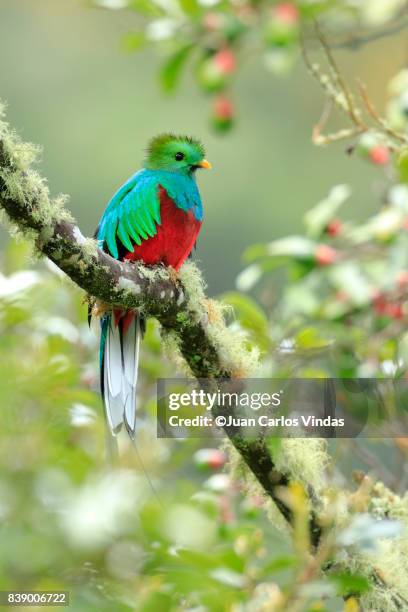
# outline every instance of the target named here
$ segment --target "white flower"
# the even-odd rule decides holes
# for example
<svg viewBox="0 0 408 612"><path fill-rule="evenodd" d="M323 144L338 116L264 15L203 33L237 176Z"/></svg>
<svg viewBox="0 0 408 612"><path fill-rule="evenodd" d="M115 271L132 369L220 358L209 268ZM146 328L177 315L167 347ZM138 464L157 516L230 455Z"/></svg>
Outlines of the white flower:
<svg viewBox="0 0 408 612"><path fill-rule="evenodd" d="M72 322L65 318L54 316L56 317L51 317L38 321L40 328L45 331L49 335L58 335L60 336L69 342L74 343L78 342L79 338L79 332L76 326Z"/></svg>
<svg viewBox="0 0 408 612"><path fill-rule="evenodd" d="M5 298L12 297L29 289L39 282L40 276L36 271L22 271L12 274L11 276L7 277L0 274L0 298Z"/></svg>
<svg viewBox="0 0 408 612"><path fill-rule="evenodd" d="M237 289L241 291L247 291L251 289L262 276L262 272L261 268L257 265L253 264L242 271L238 276L236 282Z"/></svg>
<svg viewBox="0 0 408 612"><path fill-rule="evenodd" d="M96 419L95 411L91 408L83 404L77 403L74 403L70 410L71 424L76 427L81 427L86 426L92 423Z"/></svg>
<svg viewBox="0 0 408 612"><path fill-rule="evenodd" d="M166 18L155 20L148 24L146 31L146 36L149 40L154 42L168 39L172 37L174 33L176 26L176 22L172 19Z"/></svg>
<svg viewBox="0 0 408 612"><path fill-rule="evenodd" d="M140 478L132 472L123 470L109 473L94 482L87 483L69 497L60 518L61 526L71 544L79 548L86 548L91 549L103 546L119 534L132 530L137 519L137 508L145 494L145 486Z"/></svg>

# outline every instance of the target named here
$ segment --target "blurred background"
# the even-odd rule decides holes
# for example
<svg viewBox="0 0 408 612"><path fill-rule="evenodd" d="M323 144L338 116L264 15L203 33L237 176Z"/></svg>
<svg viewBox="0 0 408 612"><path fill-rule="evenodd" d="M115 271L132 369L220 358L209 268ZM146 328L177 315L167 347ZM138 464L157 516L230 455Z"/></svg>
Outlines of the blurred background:
<svg viewBox="0 0 408 612"><path fill-rule="evenodd" d="M230 133L214 133L209 118L210 97L199 91L193 70L185 70L176 93L166 96L159 86L158 71L169 54L159 43L130 54L128 34L143 29L147 19L137 13L157 4L169 10L179 3L143 0L0 0L0 99L7 103L7 121L26 139L44 147L39 172L48 178L52 194L70 194L70 207L84 233L91 236L112 193L141 165L148 140L161 131L183 132L202 138L214 171L198 175L206 213L196 255L212 295L220 295L236 309L231 328L261 350L259 376L344 377L407 376L408 366L408 237L408 164L387 132L378 134L351 157L346 152L354 140L320 148L311 144L312 127L319 120L324 100L320 86L309 76L300 57L285 75L273 75L260 60L261 52L245 53L237 43L240 64L229 91L236 107L237 121ZM137 448L124 435L119 437L120 459L114 467L106 460L104 423L98 385L98 336L87 327L84 295L47 262L34 261L28 244L11 239L4 227L0 228L0 589L69 589L74 612L293 612L357 611L342 599L347 592L366 596L366 610L392 610L370 600L373 585L365 571L367 558L381 565L381 576L408 598L407 539L386 539L376 548L386 518L385 534L397 537L402 523L408 524L406 437L369 440L330 440L328 457L320 440L290 440L284 455L276 439L269 450L274 460L298 482L318 490L330 511L349 509L347 543L336 548L340 560L352 559L353 572L347 562L323 581L317 567L302 583L310 558L305 497L295 482L293 509L297 529L292 539L279 514L234 455L227 470L227 452L214 440L163 440L156 437L156 380L173 375L175 368L154 321L149 321L141 359ZM343 8L357 18L354 29L393 25L393 36L379 37L356 50L336 49L336 57L350 85L362 78L378 111L385 109L390 79L399 73L391 116L400 130L406 129L408 79L406 30L399 30L400 0L265 3L291 19L286 51L298 53L297 10ZM235 293L236 279L243 267L242 254L249 246L304 232L304 214L312 208L306 220L306 237L251 249L255 274L262 277L261 290L253 293L254 268ZM262 3L201 0L198 13L235 11ZM334 30L346 31L349 23L341 9L334 17ZM335 116L327 130L336 132L348 121ZM179 0L190 21L195 1ZM335 184L350 184L351 198L345 188L331 190ZM272 273L284 263L288 277ZM337 218L338 206L344 202L344 220ZM265 46L285 47L280 39ZM274 28L278 13L269 14ZM313 207L331 191L322 206Z"/></svg>
<svg viewBox="0 0 408 612"><path fill-rule="evenodd" d="M351 163L342 144L328 150L311 145L311 128L318 120L322 103L321 91L299 61L295 70L281 78L271 75L254 54L241 63L233 91L239 114L236 128L227 136L214 135L208 125L208 100L197 91L189 70L184 74L179 89L171 96L162 95L158 84L157 69L164 58L150 49L132 53L124 51L123 37L140 26L141 18L133 11L95 9L82 0L0 0L0 54L1 98L9 104L8 118L25 139L41 144L44 150L41 171L48 177L53 194L64 192L71 196L70 206L83 232L91 236L110 197L128 176L140 167L148 139L162 131L183 132L201 137L214 168L212 173L201 173L198 180L205 205L206 217L196 256L201 263L211 294L232 288L241 266L242 252L248 245L299 231L303 213L324 196L333 184L349 183L353 190L353 198L347 206L351 217L360 219L374 208L368 185L375 174L364 162ZM350 80L358 76L365 82L378 109L383 110L388 80L407 63L407 44L404 32L372 43L356 52L341 50L335 55Z"/></svg>

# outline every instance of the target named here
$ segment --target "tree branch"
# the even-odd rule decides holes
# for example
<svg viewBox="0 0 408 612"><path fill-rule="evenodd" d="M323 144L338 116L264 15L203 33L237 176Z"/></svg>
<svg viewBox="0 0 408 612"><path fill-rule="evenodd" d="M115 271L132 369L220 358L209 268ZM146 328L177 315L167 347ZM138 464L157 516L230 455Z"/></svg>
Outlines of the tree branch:
<svg viewBox="0 0 408 612"><path fill-rule="evenodd" d="M188 288L173 280L167 269L161 266L151 268L138 264L117 261L98 248L95 241L84 237L67 211L56 201L51 201L45 181L31 168L32 157L30 146L23 143L9 129L6 123L0 121L0 205L6 212L9 219L22 232L34 240L38 250L52 261L80 287L92 296L110 305L140 310L147 316L155 317L165 330L175 335L179 349L193 376L199 379L209 379L241 377L248 374L249 363L253 358L226 326L222 316L220 307L206 299L200 282ZM266 492L277 505L284 518L290 523L292 516L291 508L284 503L278 493L279 488L288 484L291 475L276 470L264 441L256 440L245 440L233 435L231 440L246 464ZM311 539L316 547L319 541L320 528L313 510L310 517Z"/></svg>
<svg viewBox="0 0 408 612"><path fill-rule="evenodd" d="M233 378L248 375L253 357L237 334L227 328L223 319L221 307L206 299L197 269L190 266L190 277L182 275L183 284L173 281L170 272L163 267L149 268L142 265L119 262L97 248L94 240L84 238L68 212L62 205L61 199L52 202L45 182L31 167L35 151L13 134L0 115L0 205L6 212L9 219L22 233L34 240L38 250L48 257L80 287L93 296L110 305L141 309L146 316L156 317L166 332L175 336L181 354L193 375L199 379ZM309 538L318 559L318 549L322 544L322 530L318 516L324 504L320 492L313 484L312 471L321 472L324 468L324 460L320 461L315 457L322 452L315 444L316 440L303 440L306 444L296 447L293 461L293 440L282 440L283 456L276 462L264 439L244 439L240 436L231 436L231 441L245 464L268 497L272 500L285 521L292 527L296 521L293 509L282 492L292 481L303 480L310 502L310 511L308 515ZM374 582L374 569L367 570L376 589L392 597L395 611L401 609L399 595L392 586ZM310 463L315 467L310 469L305 452L310 454Z"/></svg>
<svg viewBox="0 0 408 612"><path fill-rule="evenodd" d="M334 37L330 42L330 47L334 49L347 49L352 51L356 51L360 50L362 46L386 37L392 36L404 30L408 27L408 21L404 17L407 11L406 6L399 16L393 21L383 28L371 32L363 33L361 31L348 34L342 38L338 37L339 38Z"/></svg>
<svg viewBox="0 0 408 612"><path fill-rule="evenodd" d="M110 305L141 309L146 315L156 317L164 328L173 330L178 334L181 351L194 375L201 377L219 377L229 375L221 364L216 350L205 331L205 322L194 319L185 291L180 283L175 283L164 267L149 269L142 265L117 261L98 248L94 240L84 238L78 227L71 221L68 212L48 199L48 191L36 173L20 165L18 156L11 150L6 138L0 138L0 203L11 221L23 232L34 238L37 248L52 261L80 287L93 296ZM17 190L15 181L20 181Z"/></svg>

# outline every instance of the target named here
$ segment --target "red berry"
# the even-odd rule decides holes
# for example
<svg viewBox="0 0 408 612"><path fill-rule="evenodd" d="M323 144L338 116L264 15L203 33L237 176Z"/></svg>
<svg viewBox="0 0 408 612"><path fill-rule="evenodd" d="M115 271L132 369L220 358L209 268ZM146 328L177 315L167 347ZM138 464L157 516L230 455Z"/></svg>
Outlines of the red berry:
<svg viewBox="0 0 408 612"><path fill-rule="evenodd" d="M404 271L399 272L397 276L397 284L399 288L404 288L408 286L408 271L404 270Z"/></svg>
<svg viewBox="0 0 408 612"><path fill-rule="evenodd" d="M236 61L234 53L230 49L226 48L219 51L215 54L214 59L215 64L222 74L230 74L235 71L236 65Z"/></svg>
<svg viewBox="0 0 408 612"><path fill-rule="evenodd" d="M402 319L404 316L403 308L401 303L388 303L387 305L385 314L394 319Z"/></svg>
<svg viewBox="0 0 408 612"><path fill-rule="evenodd" d="M206 469L211 469L215 470L223 467L226 461L225 453L218 449L210 448L208 449L201 449L196 452L194 456L194 460L198 467Z"/></svg>
<svg viewBox="0 0 408 612"><path fill-rule="evenodd" d="M298 22L299 16L299 12L297 7L293 3L289 2L285 2L277 5L272 9L276 19L282 23L289 25L294 25Z"/></svg>
<svg viewBox="0 0 408 612"><path fill-rule="evenodd" d="M376 165L385 165L389 162L390 156L390 151L386 146L382 145L376 145L370 149L369 153L369 157L372 162Z"/></svg>
<svg viewBox="0 0 408 612"><path fill-rule="evenodd" d="M383 293L381 293L379 289L374 289L372 293L372 301L374 312L378 315L383 315L386 313L387 309L387 301Z"/></svg>
<svg viewBox="0 0 408 612"><path fill-rule="evenodd" d="M333 219L327 224L326 229L326 233L329 235L333 237L338 236L342 231L342 222L338 219L334 218L336 219Z"/></svg>
<svg viewBox="0 0 408 612"><path fill-rule="evenodd" d="M386 314L387 310L387 305L385 301L381 300L382 301L377 301L374 305L374 311L376 314L381 316L382 315Z"/></svg>
<svg viewBox="0 0 408 612"><path fill-rule="evenodd" d="M374 311L377 315L382 316L386 316L395 319L402 319L404 316L404 311L402 303L389 301L386 295L376 290L373 296L373 305Z"/></svg>
<svg viewBox="0 0 408 612"><path fill-rule="evenodd" d="M387 314L388 310L388 305L386 301L384 300L379 300L375 302L374 307L374 311L377 315L381 316Z"/></svg>
<svg viewBox="0 0 408 612"><path fill-rule="evenodd" d="M225 96L221 95L215 99L214 104L214 115L217 119L228 120L232 118L234 113L233 103Z"/></svg>
<svg viewBox="0 0 408 612"><path fill-rule="evenodd" d="M212 453L209 455L208 460L208 466L212 469L219 469L223 467L225 463L226 458L223 452L217 449L214 449Z"/></svg>
<svg viewBox="0 0 408 612"><path fill-rule="evenodd" d="M321 244L316 248L315 253L315 260L318 265L323 266L334 264L337 259L337 251L334 249L324 244Z"/></svg>

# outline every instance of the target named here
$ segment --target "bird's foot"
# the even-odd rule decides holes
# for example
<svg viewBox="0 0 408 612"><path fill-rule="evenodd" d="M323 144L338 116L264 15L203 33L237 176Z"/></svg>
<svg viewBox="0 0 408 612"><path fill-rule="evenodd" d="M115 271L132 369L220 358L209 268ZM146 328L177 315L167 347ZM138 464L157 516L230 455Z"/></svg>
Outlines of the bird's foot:
<svg viewBox="0 0 408 612"><path fill-rule="evenodd" d="M179 273L176 269L171 266L169 266L168 269L168 273L171 281L175 284L177 284L179 280Z"/></svg>

